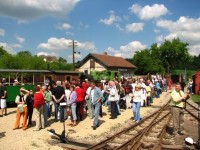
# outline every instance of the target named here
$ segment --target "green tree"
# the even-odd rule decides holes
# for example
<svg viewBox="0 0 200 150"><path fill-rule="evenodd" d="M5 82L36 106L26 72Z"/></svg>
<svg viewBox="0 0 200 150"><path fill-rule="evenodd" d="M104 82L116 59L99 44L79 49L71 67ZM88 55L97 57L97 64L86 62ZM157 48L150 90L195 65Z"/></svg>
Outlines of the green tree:
<svg viewBox="0 0 200 150"><path fill-rule="evenodd" d="M174 69L177 64L179 64L191 61L191 57L188 52L187 45L188 47L188 43L181 42L179 38L176 39L171 40L173 41L166 40L163 44L162 43L159 49L159 55L158 55L162 61L163 62L163 66L166 68L166 72L169 73Z"/></svg>
<svg viewBox="0 0 200 150"><path fill-rule="evenodd" d="M58 61L63 63L67 63L67 60L61 57L59 57Z"/></svg>
<svg viewBox="0 0 200 150"><path fill-rule="evenodd" d="M158 72L162 73L164 70L164 69L161 64L159 59L157 58L152 57L151 52L150 50L146 49L145 50L137 51L134 56L133 59L133 64L135 64L138 68L135 73L137 74L141 74L145 75L143 74L154 73L158 73Z"/></svg>
<svg viewBox="0 0 200 150"><path fill-rule="evenodd" d="M28 56L32 56L32 54L28 51L21 51L16 54L19 56L25 57Z"/></svg>
<svg viewBox="0 0 200 150"><path fill-rule="evenodd" d="M0 46L0 59L1 57L2 56L6 54L7 54L9 53L5 50L3 46Z"/></svg>

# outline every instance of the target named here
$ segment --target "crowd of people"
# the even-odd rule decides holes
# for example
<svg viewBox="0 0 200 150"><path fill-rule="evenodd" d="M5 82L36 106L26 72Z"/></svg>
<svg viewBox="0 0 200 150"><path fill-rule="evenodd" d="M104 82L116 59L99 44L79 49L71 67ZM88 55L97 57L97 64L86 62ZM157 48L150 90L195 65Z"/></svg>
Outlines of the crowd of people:
<svg viewBox="0 0 200 150"><path fill-rule="evenodd" d="M121 114L121 110L132 109L133 114L129 115L133 117L133 121L138 122L141 120L140 113L140 107L149 107L153 102L154 98L160 98L160 94L163 92L167 92L168 89L171 90L172 83L170 79L168 82L166 78L162 78L158 76L152 76L151 80L143 77L123 79L122 80L114 79L110 81L103 81L99 83L95 83L94 81L89 81L86 79L82 81L78 81L74 80L72 82L66 81L60 81L49 83L44 82L44 85L36 85L34 92L28 89L20 88L20 94L16 96L15 102L17 105L16 114L16 118L13 130L20 129L20 118L23 117L22 127L24 131L29 127L33 126L32 116L34 111L36 124L34 131L38 131L50 125L49 122L49 118L54 117L54 122L63 122L67 119L71 119L71 123L67 125L72 127L77 125L81 121L88 117L93 120L92 129L95 130L100 126L99 117L103 117L103 111L102 106L108 108L108 112L110 112L110 119L115 119ZM1 106L2 110L1 114L3 114L3 109L7 114L6 107L2 108L3 99L6 98L6 91L1 84Z"/></svg>

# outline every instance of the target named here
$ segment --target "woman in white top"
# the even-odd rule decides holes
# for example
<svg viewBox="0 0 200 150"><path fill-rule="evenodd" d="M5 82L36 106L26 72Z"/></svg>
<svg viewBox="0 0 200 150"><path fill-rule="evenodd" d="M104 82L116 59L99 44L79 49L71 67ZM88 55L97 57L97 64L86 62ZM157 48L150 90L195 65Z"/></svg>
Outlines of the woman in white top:
<svg viewBox="0 0 200 150"><path fill-rule="evenodd" d="M119 98L118 92L115 86L115 83L113 81L109 81L110 91L106 93L108 93L109 94L108 101L110 101L111 107L111 117L108 119L116 119L117 117L117 113L118 113L116 101L120 99Z"/></svg>
<svg viewBox="0 0 200 150"><path fill-rule="evenodd" d="M134 117L134 121L139 122L140 120L140 109L142 98L143 93L142 92L139 85L136 85L135 87L135 91L133 93L133 99L132 108Z"/></svg>
<svg viewBox="0 0 200 150"><path fill-rule="evenodd" d="M70 84L66 84L65 87L65 98L64 96L66 104L70 103L69 102L71 92L70 89ZM63 110L65 111L64 116L65 120L66 118L70 119L71 115L70 113L71 111L69 106L68 106Z"/></svg>

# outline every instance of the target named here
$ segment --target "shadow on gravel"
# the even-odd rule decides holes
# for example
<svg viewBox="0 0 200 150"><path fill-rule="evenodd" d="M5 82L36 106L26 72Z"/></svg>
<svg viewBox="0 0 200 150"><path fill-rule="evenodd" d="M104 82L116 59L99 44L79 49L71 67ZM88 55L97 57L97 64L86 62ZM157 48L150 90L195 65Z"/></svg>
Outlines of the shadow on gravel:
<svg viewBox="0 0 200 150"><path fill-rule="evenodd" d="M105 124L105 121L100 119L99 120L99 126L103 124L104 122Z"/></svg>
<svg viewBox="0 0 200 150"><path fill-rule="evenodd" d="M7 132L3 131L5 132L0 132L0 138L2 138L6 136L5 133Z"/></svg>
<svg viewBox="0 0 200 150"><path fill-rule="evenodd" d="M167 126L166 128L166 132L171 135L173 135L173 127Z"/></svg>

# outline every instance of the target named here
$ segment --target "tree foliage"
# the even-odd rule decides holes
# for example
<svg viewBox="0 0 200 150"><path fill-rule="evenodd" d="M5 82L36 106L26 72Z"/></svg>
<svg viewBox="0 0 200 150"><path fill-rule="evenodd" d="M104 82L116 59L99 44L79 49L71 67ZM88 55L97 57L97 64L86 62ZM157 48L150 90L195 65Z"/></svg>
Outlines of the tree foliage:
<svg viewBox="0 0 200 150"><path fill-rule="evenodd" d="M21 51L14 55L9 54L3 47L0 47L0 68L3 69L17 69L42 70L72 70L72 64L66 64L67 60L64 59L60 57L58 60L55 56L39 56L33 55L28 51ZM45 59L47 61L44 61L44 57Z"/></svg>
<svg viewBox="0 0 200 150"><path fill-rule="evenodd" d="M156 73L170 73L177 65L181 65L187 63L185 62L189 63L192 61L192 57L188 52L188 48L187 50L188 43L185 43L181 41L178 38L171 41L167 40L159 46L156 43L152 44L150 48L145 50L137 51L133 57L133 61L132 61L138 68L139 69L135 72L139 74Z"/></svg>

